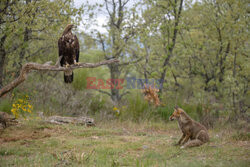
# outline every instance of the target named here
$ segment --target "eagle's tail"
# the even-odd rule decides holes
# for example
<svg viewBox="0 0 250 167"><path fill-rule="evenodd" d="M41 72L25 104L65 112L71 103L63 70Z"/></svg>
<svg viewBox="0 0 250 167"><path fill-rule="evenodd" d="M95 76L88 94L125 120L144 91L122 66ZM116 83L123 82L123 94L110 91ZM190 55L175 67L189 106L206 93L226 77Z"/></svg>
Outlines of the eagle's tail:
<svg viewBox="0 0 250 167"><path fill-rule="evenodd" d="M73 71L69 74L68 75L65 71L64 76L64 82L67 83L72 83L73 81Z"/></svg>

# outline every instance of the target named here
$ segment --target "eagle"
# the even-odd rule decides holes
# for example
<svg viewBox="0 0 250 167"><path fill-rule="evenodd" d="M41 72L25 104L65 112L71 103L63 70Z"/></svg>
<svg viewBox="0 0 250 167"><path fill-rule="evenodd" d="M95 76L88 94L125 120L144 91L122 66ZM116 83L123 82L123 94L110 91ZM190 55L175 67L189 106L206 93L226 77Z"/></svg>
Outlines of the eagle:
<svg viewBox="0 0 250 167"><path fill-rule="evenodd" d="M76 27L72 24L68 24L64 30L62 36L60 37L58 41L59 57L62 56L60 63L61 66L65 66L67 67L70 65L74 64L79 65L79 42L77 36L73 34L71 30ZM71 69L70 71L64 72L64 82L67 83L72 83L73 81L73 72Z"/></svg>

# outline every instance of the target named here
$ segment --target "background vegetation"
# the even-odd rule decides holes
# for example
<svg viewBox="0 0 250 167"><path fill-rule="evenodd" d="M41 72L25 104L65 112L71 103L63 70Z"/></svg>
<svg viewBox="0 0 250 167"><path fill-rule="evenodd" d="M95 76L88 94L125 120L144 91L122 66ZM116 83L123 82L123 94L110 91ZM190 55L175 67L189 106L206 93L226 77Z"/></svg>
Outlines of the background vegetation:
<svg viewBox="0 0 250 167"><path fill-rule="evenodd" d="M0 86L2 87L18 76L21 66L25 63L31 61L41 63L51 60L55 62L58 57L57 41L65 26L69 23L80 25L76 33L81 42L80 62L97 62L104 59L118 58L121 62L96 69L82 69L76 70L73 84L69 85L63 84L62 73L48 72L31 73L27 81L0 100L0 110L10 113L14 103L22 96L28 96L30 105L35 113L42 111L47 115L57 114L62 115L90 115L98 120L116 119L121 120L130 120L138 122L145 120L167 120L174 106L178 105L196 120L200 121L208 127L212 127L217 122L234 122L238 120L249 123L249 82L250 78L249 59L249 6L247 0L204 0L200 1L182 0L171 0L167 1L157 0L129 1L122 0L112 1L105 0L94 3L83 2L82 6L75 6L73 0L56 0L52 1L46 0L22 0L18 1L2 0L0 4L0 32ZM144 101L141 90L135 89L126 89L126 81L123 89L101 90L92 90L86 89L87 84L86 77L95 77L99 79L120 78L134 77L144 79L161 79L159 84L162 85L159 94L162 104L159 108ZM103 25L104 33L95 28L96 18L101 13L106 16L107 22Z"/></svg>
<svg viewBox="0 0 250 167"><path fill-rule="evenodd" d="M20 120L18 126L12 126L0 131L0 166L183 166L249 166L249 140L250 136L249 117L250 98L249 85L250 77L249 16L250 10L249 1L245 0L115 0L82 1L82 6L77 6L74 0L0 0L0 88L5 86L17 77L22 66L28 62L44 63L48 61L56 62L58 55L57 42L67 24L72 23L78 26L76 33L80 42L80 62L96 62L116 58L121 62L93 69L78 69L74 71L74 81L71 85L63 83L63 72L30 72L27 80L9 93L0 98L0 111L12 114ZM194 119L205 125L209 130L210 142L200 147L182 150L178 147L173 146L177 141L181 133L176 124L168 121L175 105L180 106ZM124 89L99 90L87 89L87 77L95 77L99 79L124 79L129 78L146 79L159 79L161 105L157 107L145 101L141 89L127 89L127 80L123 85ZM54 115L75 116L88 116L95 119L96 127L88 127L77 125L54 125L46 123L42 118L42 114L46 116ZM97 25L100 14L106 19L101 27Z"/></svg>

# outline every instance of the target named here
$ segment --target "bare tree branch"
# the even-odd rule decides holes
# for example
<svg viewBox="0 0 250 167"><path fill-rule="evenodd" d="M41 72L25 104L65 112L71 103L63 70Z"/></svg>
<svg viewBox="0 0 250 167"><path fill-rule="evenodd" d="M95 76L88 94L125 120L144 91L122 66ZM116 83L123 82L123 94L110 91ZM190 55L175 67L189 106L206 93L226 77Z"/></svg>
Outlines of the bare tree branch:
<svg viewBox="0 0 250 167"><path fill-rule="evenodd" d="M127 91L125 92L120 95L120 99L124 96L130 93L130 91Z"/></svg>
<svg viewBox="0 0 250 167"><path fill-rule="evenodd" d="M109 92L98 89L94 89L97 91L101 93L105 94L109 96L111 96L111 92L110 94Z"/></svg>
<svg viewBox="0 0 250 167"><path fill-rule="evenodd" d="M1 89L0 90L0 97L7 93L16 87L24 81L26 80L27 76L27 75L31 70L44 71L69 71L80 68L95 68L104 65L113 64L111 63L119 62L119 60L115 59L111 59L113 60L106 60L101 62L95 63L79 63L79 65L71 65L68 67L67 68L65 67L58 66L59 62L58 60L56 64L57 65L50 65L49 66L50 62L48 62L44 64L32 63L32 62L24 64L20 72L20 75L13 81L5 86ZM61 57L59 57L59 61L61 59Z"/></svg>
<svg viewBox="0 0 250 167"><path fill-rule="evenodd" d="M108 58L107 53L105 47L105 43L103 38L102 37L100 32L98 32L98 36L100 40L99 42L101 43L102 49L104 53L105 58L107 59Z"/></svg>
<svg viewBox="0 0 250 167"><path fill-rule="evenodd" d="M139 58L133 61L124 62L119 64L119 66L123 66L136 63L140 62L143 58L141 58L143 57Z"/></svg>

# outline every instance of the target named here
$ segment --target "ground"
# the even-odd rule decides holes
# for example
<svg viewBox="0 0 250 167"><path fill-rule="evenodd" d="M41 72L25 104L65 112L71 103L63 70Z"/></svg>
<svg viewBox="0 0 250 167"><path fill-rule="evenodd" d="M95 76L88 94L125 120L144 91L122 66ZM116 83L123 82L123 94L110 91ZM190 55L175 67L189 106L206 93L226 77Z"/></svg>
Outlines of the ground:
<svg viewBox="0 0 250 167"><path fill-rule="evenodd" d="M138 124L139 123L113 121L97 124L96 127L88 127L76 125L54 125L32 120L30 121L23 121L16 126L12 126L0 132L0 167L11 166L21 166L25 167L32 166L56 166L60 167L65 166L98 166L102 167L107 166L154 166L158 167L162 166L175 167L179 166L183 167L188 166L193 167L204 166L208 167L223 166L227 167L234 166L249 166L250 162L250 146L249 137L245 138L237 138L237 131L228 127L209 130L210 142L200 147L185 149L180 149L180 147L174 145L178 140L181 134L178 128L177 122L165 123L164 122L152 123L146 122Z"/></svg>

